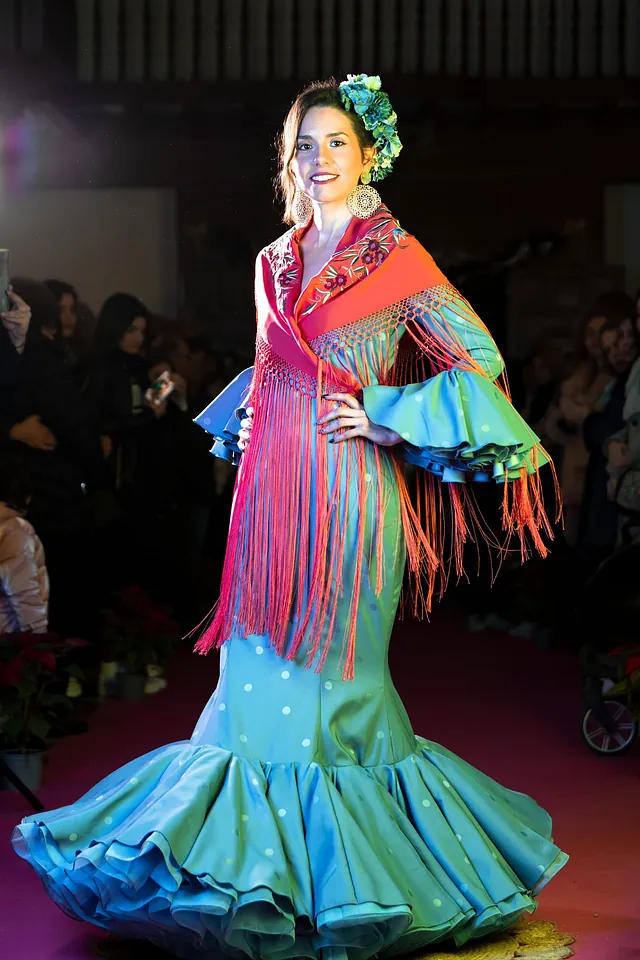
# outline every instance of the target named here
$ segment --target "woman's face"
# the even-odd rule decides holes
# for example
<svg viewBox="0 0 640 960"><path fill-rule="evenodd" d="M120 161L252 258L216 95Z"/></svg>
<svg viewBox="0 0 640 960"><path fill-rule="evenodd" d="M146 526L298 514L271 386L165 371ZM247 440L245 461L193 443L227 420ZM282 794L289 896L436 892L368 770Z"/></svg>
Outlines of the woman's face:
<svg viewBox="0 0 640 960"><path fill-rule="evenodd" d="M590 358L597 360L602 356L601 329L605 322L605 317L596 316L590 319L585 329L584 342L585 348Z"/></svg>
<svg viewBox="0 0 640 960"><path fill-rule="evenodd" d="M357 138L350 121L345 113L331 107L314 107L307 111L300 126L295 154L290 166L298 187L314 201L321 204L331 204L344 203L349 194L358 183L362 172L369 167L373 154L373 148L366 150L364 158Z"/></svg>
<svg viewBox="0 0 640 960"><path fill-rule="evenodd" d="M77 311L75 297L69 293L64 293L59 302L59 312L61 327L61 334L63 338L70 338L74 335L77 324Z"/></svg>
<svg viewBox="0 0 640 960"><path fill-rule="evenodd" d="M134 355L140 353L145 339L147 324L146 318L138 317L133 320L131 325L125 332L119 342L119 346L122 351L128 354Z"/></svg>
<svg viewBox="0 0 640 960"><path fill-rule="evenodd" d="M623 374L634 360L637 354L637 346L632 319L626 319L616 330L605 330L601 337L602 347L608 362L615 374Z"/></svg>

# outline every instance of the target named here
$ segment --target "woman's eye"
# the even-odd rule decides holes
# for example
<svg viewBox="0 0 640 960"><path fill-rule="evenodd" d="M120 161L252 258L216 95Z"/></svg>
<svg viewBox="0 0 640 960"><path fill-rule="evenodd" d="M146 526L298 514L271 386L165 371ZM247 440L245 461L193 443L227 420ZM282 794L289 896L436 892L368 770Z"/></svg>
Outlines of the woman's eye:
<svg viewBox="0 0 640 960"><path fill-rule="evenodd" d="M300 143L302 144L298 144L297 149L298 151L302 151L307 149L311 147L311 145L307 143Z"/></svg>
<svg viewBox="0 0 640 960"><path fill-rule="evenodd" d="M340 146L344 145L344 141L336 140L331 141L331 143L332 147L333 146L335 145Z"/></svg>

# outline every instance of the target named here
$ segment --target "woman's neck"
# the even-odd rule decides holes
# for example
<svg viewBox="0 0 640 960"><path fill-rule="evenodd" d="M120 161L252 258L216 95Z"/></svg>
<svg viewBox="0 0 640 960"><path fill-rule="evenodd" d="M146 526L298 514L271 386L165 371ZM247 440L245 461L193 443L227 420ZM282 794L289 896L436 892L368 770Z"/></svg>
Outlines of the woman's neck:
<svg viewBox="0 0 640 960"><path fill-rule="evenodd" d="M315 204L313 221L307 234L307 240L310 245L323 248L337 245L352 217L345 203L339 205Z"/></svg>

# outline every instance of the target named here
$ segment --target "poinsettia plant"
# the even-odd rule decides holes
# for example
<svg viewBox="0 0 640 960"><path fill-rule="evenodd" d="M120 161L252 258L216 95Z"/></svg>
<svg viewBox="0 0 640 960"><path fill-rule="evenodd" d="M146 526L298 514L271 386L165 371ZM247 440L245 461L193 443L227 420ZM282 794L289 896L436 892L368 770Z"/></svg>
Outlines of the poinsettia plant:
<svg viewBox="0 0 640 960"><path fill-rule="evenodd" d="M103 611L102 641L108 657L123 664L128 673L143 674L149 664L165 664L180 637L180 628L172 618L168 609L158 604L140 586L132 585L121 592L113 609Z"/></svg>
<svg viewBox="0 0 640 960"><path fill-rule="evenodd" d="M88 644L80 639L61 639L51 634L13 634L0 636L0 749L25 751L44 748L51 729L59 718L71 709L72 703L69 698L56 690L72 676L83 680L83 672L72 660L73 651Z"/></svg>

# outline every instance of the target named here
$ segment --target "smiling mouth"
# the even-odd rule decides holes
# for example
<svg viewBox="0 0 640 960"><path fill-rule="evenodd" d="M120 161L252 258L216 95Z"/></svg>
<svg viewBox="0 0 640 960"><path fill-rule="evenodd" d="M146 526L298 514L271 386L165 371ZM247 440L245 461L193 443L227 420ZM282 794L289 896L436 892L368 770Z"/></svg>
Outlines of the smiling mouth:
<svg viewBox="0 0 640 960"><path fill-rule="evenodd" d="M309 179L315 183L327 183L337 179L337 175L323 174L318 174L313 176Z"/></svg>

